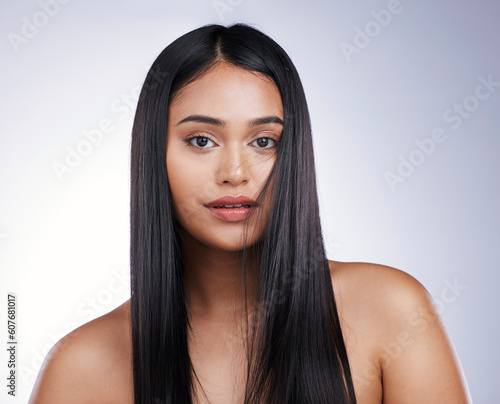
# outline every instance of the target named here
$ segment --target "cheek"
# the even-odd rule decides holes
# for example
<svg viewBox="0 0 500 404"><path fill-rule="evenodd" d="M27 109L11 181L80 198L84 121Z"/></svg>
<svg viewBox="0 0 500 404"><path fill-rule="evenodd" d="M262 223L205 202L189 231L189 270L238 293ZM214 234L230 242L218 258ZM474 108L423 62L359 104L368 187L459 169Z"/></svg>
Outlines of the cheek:
<svg viewBox="0 0 500 404"><path fill-rule="evenodd" d="M268 178L271 174L272 169L276 159L273 155L273 157L267 159L259 164L255 166L254 177L255 182L259 189L262 189L264 185ZM271 190L273 186L273 180L270 185L269 190Z"/></svg>
<svg viewBox="0 0 500 404"><path fill-rule="evenodd" d="M200 194L204 185L203 172L194 164L189 164L187 160L174 153L170 156L167 152L167 175L175 213L180 222L186 224L195 213L194 212L199 203L197 198Z"/></svg>

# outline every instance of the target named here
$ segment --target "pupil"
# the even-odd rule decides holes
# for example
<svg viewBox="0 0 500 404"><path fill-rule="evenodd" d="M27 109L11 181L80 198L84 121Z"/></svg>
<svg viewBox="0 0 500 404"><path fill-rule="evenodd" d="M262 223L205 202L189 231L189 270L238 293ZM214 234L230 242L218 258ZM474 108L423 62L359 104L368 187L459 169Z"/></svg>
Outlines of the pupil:
<svg viewBox="0 0 500 404"><path fill-rule="evenodd" d="M197 145L200 146L204 146L208 143L207 142L208 139L204 137L198 137L196 141Z"/></svg>
<svg viewBox="0 0 500 404"><path fill-rule="evenodd" d="M259 146L263 146L264 147L268 145L268 139L266 138L262 138L258 139Z"/></svg>

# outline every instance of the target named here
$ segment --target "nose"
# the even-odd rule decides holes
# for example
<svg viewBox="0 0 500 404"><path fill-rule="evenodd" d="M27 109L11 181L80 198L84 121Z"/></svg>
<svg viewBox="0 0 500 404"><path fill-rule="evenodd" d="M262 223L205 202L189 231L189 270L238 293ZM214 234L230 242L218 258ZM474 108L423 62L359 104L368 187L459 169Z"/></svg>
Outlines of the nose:
<svg viewBox="0 0 500 404"><path fill-rule="evenodd" d="M217 174L217 182L220 184L229 184L236 186L242 183L248 182L250 173L249 174L250 169L247 155L246 157L244 151L237 147L226 148L221 154Z"/></svg>

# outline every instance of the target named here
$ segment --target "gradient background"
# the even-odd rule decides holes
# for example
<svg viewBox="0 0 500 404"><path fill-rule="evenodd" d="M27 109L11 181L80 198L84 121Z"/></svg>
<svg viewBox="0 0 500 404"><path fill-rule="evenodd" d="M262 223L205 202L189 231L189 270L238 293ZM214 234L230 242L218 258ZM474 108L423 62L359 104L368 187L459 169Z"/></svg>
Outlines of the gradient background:
<svg viewBox="0 0 500 404"><path fill-rule="evenodd" d="M388 9L388 1L269 1L257 0L122 1L71 0L54 8L54 0L2 2L0 51L2 55L0 173L0 311L5 312L8 292L17 295L18 376L16 398L7 398L5 386L0 393L0 403L26 403L44 356L56 341L71 330L113 309L129 298L128 250L129 236L129 168L130 134L138 91L153 60L165 46L184 33L207 23L249 22L276 40L289 53L302 79L311 113L324 235L330 260L378 262L406 271L422 282L433 296L460 357L475 403L499 403L500 339L498 286L500 278L497 253L500 246L499 137L500 84L492 87L489 98L475 104L473 97L480 76L500 82L500 58L498 50L500 3L492 1L402 1L386 26L377 25L373 12ZM430 137L434 128L442 128L444 143L436 144L434 152L419 161L416 142ZM391 189L384 175L389 171L397 174L401 158L417 162L413 172ZM371 32L368 43L348 60L340 49L343 42L353 46L357 28ZM442 117L447 110L467 100L471 113L454 127ZM69 152L78 148L88 154L58 179L53 164L64 163ZM94 147L84 149L85 132L101 128L108 130ZM6 352L2 347L0 357L2 381L7 374ZM2 340L6 338L6 317L2 317ZM23 35L27 38L15 45L14 35Z"/></svg>

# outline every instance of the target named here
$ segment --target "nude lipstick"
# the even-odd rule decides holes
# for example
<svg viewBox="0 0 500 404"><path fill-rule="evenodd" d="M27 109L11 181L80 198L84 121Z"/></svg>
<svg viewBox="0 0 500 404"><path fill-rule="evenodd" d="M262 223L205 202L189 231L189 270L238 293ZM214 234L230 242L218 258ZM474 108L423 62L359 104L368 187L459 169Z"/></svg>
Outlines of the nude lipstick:
<svg viewBox="0 0 500 404"><path fill-rule="evenodd" d="M214 216L225 221L233 222L245 220L252 214L257 205L254 200L242 195L236 197L231 195L227 195L208 203L205 205Z"/></svg>

